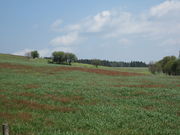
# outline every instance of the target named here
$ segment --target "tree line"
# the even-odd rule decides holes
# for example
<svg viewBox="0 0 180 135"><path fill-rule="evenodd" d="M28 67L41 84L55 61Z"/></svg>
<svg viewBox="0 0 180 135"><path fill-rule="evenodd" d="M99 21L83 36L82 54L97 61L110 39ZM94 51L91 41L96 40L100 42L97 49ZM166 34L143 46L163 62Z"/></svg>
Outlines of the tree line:
<svg viewBox="0 0 180 135"><path fill-rule="evenodd" d="M149 71L154 74L158 73L162 73L160 72L170 75L180 75L180 55L178 59L174 56L167 56L162 59L161 60L154 63L155 62L150 62L148 66L145 62L140 61L122 62L110 61L106 60L92 59L80 59L78 60L77 56L75 54L61 51L56 51L54 52L53 52L51 57L46 57L44 58L49 59L48 62L51 63L63 64L67 64L71 65L72 62L76 62L80 63L89 64L95 65L97 68L100 64L101 66L116 67L149 67ZM33 50L35 51L32 51L25 53L25 56L27 56L27 58L39 58L39 54L37 50Z"/></svg>
<svg viewBox="0 0 180 135"><path fill-rule="evenodd" d="M160 72L170 75L180 75L180 58L176 58L175 56L167 56L165 57L159 61L154 63L152 61L149 65L149 68L150 72L154 74L158 73L162 73Z"/></svg>
<svg viewBox="0 0 180 135"><path fill-rule="evenodd" d="M112 67L147 67L147 64L145 62L137 61L126 62L122 62L110 61L106 60L92 59L80 59L76 61L79 63L90 64L98 66L98 65Z"/></svg>
<svg viewBox="0 0 180 135"><path fill-rule="evenodd" d="M75 54L61 51L57 51L53 52L51 57L44 57L45 59L49 59L48 62L50 63L63 64L67 64L71 65L72 62L74 62L86 64L91 64L96 66L96 67L100 66L117 67L147 67L147 64L144 62L139 61L123 62L110 61L106 60L94 59L80 59L78 60L77 56ZM28 52L24 55L27 56L29 58L39 58L39 54L37 50L32 51Z"/></svg>

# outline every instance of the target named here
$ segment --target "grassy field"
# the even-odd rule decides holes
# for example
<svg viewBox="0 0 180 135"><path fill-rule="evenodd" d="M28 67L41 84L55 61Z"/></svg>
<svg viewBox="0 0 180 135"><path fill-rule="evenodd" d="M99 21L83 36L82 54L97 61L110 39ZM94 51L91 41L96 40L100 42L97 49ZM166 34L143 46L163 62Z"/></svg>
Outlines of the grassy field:
<svg viewBox="0 0 180 135"><path fill-rule="evenodd" d="M47 61L43 59L27 59L24 57L10 55L0 54L0 124L7 122L10 125L11 135L180 135L180 76L151 75L146 68L116 68L100 67L97 69L90 65L80 64L74 63L73 66L67 66L51 64L47 64ZM3 133L0 130L0 135Z"/></svg>

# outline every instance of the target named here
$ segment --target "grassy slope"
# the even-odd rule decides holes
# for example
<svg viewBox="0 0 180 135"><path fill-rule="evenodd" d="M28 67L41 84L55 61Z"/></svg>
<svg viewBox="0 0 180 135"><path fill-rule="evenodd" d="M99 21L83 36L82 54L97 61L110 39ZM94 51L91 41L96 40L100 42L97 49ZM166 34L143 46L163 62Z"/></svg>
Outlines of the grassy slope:
<svg viewBox="0 0 180 135"><path fill-rule="evenodd" d="M91 135L106 135L135 134L139 135L144 134L160 134L164 135L169 134L180 134L180 117L179 119L180 111L180 87L176 87L180 84L180 77L175 77L162 75L152 76L154 75L149 75L147 69L141 68L115 68L99 67L101 68L111 70L118 70L122 71L146 73L147 75L143 76L133 76L129 77L125 76L110 76L78 71L65 71L53 72L51 67L56 67L60 65L47 64L44 59L29 60L23 57L0 54L0 123L7 122L11 125L11 133L14 135L33 135L82 135L80 134ZM3 63L30 65L33 67L42 67L42 70L27 69L23 67L21 68L2 68ZM95 68L88 65L74 63L73 66L83 66L91 68ZM152 88L143 87L144 86L151 86ZM154 87L153 86L162 86L164 87ZM117 87L118 85L122 87Z"/></svg>

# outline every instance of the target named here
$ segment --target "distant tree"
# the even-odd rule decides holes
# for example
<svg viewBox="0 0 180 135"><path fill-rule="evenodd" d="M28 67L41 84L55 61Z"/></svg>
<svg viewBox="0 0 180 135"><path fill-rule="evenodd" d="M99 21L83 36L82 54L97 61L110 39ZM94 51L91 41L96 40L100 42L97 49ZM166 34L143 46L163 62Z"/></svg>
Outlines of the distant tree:
<svg viewBox="0 0 180 135"><path fill-rule="evenodd" d="M52 53L52 58L53 62L58 63L63 63L65 60L65 53L61 51L56 51Z"/></svg>
<svg viewBox="0 0 180 135"><path fill-rule="evenodd" d="M31 51L31 56L34 60L34 58L39 58L39 54L37 50L33 51Z"/></svg>
<svg viewBox="0 0 180 135"><path fill-rule="evenodd" d="M65 53L66 61L70 66L71 64L71 63L77 60L77 58L75 54L71 53Z"/></svg>
<svg viewBox="0 0 180 135"><path fill-rule="evenodd" d="M96 66L97 68L100 64L102 62L98 59L93 59L92 62L92 64Z"/></svg>
<svg viewBox="0 0 180 135"><path fill-rule="evenodd" d="M175 76L176 75L180 75L180 59L178 59L173 63L172 68L172 70Z"/></svg>
<svg viewBox="0 0 180 135"><path fill-rule="evenodd" d="M169 69L170 63L172 63L172 61L175 61L176 59L176 57L174 56L167 56L165 57L161 60L159 62L162 68L163 73L168 73ZM168 65L167 66L167 64L168 64ZM170 61L171 61L171 62L170 62Z"/></svg>
<svg viewBox="0 0 180 135"><path fill-rule="evenodd" d="M100 60L99 59L100 63L99 65L111 67L133 67L131 66L136 67L147 67L147 64L145 62L135 61L129 62L125 62L119 61L121 62L113 61L104 60ZM76 61L79 63L92 64L93 64L93 61L95 60L91 59L80 59Z"/></svg>
<svg viewBox="0 0 180 135"><path fill-rule="evenodd" d="M169 75L173 75L174 73L173 68L172 68L175 61L174 59L170 59L164 66L163 69L164 73L168 74Z"/></svg>

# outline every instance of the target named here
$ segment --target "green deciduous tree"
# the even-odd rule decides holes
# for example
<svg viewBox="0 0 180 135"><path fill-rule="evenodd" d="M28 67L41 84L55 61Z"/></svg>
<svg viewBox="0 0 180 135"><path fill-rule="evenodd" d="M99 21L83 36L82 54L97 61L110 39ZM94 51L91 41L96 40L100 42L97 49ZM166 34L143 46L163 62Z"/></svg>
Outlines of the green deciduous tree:
<svg viewBox="0 0 180 135"><path fill-rule="evenodd" d="M52 53L52 61L56 63L66 63L70 65L71 65L71 63L77 60L77 58L75 54L71 53L67 53L60 51L56 51Z"/></svg>
<svg viewBox="0 0 180 135"><path fill-rule="evenodd" d="M34 60L34 58L39 58L39 54L37 50L33 51L31 51L31 56Z"/></svg>
<svg viewBox="0 0 180 135"><path fill-rule="evenodd" d="M178 59L173 63L172 68L172 70L175 76L176 75L180 75L180 59Z"/></svg>
<svg viewBox="0 0 180 135"><path fill-rule="evenodd" d="M167 56L165 57L161 60L159 62L161 65L163 73L167 73L168 74L169 69L172 62L173 61L177 60L176 59L176 57L174 56ZM170 63L170 61L171 61L171 62Z"/></svg>
<svg viewBox="0 0 180 135"><path fill-rule="evenodd" d="M65 57L64 52L60 51L56 51L52 53L52 58L53 62L58 63L63 63L65 59Z"/></svg>
<svg viewBox="0 0 180 135"><path fill-rule="evenodd" d="M75 54L71 53L66 53L66 60L69 65L71 65L71 63L77 60L77 58Z"/></svg>

